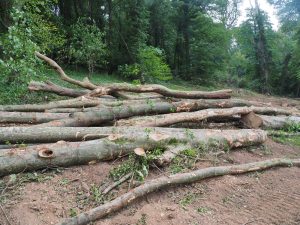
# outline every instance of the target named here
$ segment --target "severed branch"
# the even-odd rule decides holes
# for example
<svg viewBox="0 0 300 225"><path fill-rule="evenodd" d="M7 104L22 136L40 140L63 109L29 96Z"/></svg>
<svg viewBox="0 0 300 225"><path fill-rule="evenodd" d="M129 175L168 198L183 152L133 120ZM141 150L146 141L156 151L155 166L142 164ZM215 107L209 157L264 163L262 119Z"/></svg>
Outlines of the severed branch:
<svg viewBox="0 0 300 225"><path fill-rule="evenodd" d="M53 83L49 81L41 82L31 81L28 87L29 91L40 91L54 93L61 96L76 97L86 95L90 92L87 90L79 90L63 87Z"/></svg>
<svg viewBox="0 0 300 225"><path fill-rule="evenodd" d="M69 218L56 225L84 225L102 218L127 206L133 202L136 199L163 188L166 188L171 186L191 183L198 182L207 178L209 178L227 175L236 175L251 172L264 170L269 169L275 167L283 167L300 166L300 159L289 159L283 158L281 159L273 159L264 161L245 164L230 166L211 167L197 170L192 172L173 175L166 177L162 177L152 180L148 181L140 186L133 189L127 193L120 196L114 200L92 209L86 212L80 214L72 218Z"/></svg>
<svg viewBox="0 0 300 225"><path fill-rule="evenodd" d="M168 97L182 98L195 99L225 99L231 97L232 90L229 89L209 92L201 91L182 91L172 90L164 86L160 85L138 85L138 86L126 84L110 84L98 86L90 82L88 78L84 78L84 81L79 81L70 77L66 75L62 68L53 60L42 54L36 51L36 56L41 59L48 63L51 67L55 69L60 76L62 80L66 81L68 82L93 91L88 95L93 96L112 95L117 94L121 91L140 93L145 93L154 92L162 95Z"/></svg>
<svg viewBox="0 0 300 225"><path fill-rule="evenodd" d="M42 54L38 52L35 52L35 55L46 62L60 75L61 79L72 84L85 88L91 90L93 90L97 88L97 86L91 83L87 77L82 81L78 81L78 80L72 78L65 74L64 70L53 60Z"/></svg>
<svg viewBox="0 0 300 225"><path fill-rule="evenodd" d="M133 176L133 173L128 173L128 174L124 176L120 179L109 186L105 189L104 190L102 193L103 196L107 194L112 190L129 179Z"/></svg>

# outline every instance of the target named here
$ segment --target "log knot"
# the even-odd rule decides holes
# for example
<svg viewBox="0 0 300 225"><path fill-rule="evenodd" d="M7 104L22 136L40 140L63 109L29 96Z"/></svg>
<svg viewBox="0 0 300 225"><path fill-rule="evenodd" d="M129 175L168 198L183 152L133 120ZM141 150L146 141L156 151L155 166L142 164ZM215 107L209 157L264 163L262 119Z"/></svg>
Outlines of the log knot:
<svg viewBox="0 0 300 225"><path fill-rule="evenodd" d="M47 148L44 148L40 150L39 149L38 156L41 158L49 159L54 158L54 152L51 150Z"/></svg>

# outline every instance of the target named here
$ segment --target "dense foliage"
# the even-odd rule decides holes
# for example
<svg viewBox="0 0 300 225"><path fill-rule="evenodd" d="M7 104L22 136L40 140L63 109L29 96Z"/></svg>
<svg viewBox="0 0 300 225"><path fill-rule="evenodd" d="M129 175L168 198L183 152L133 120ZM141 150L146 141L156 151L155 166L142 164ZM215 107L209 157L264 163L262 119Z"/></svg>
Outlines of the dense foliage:
<svg viewBox="0 0 300 225"><path fill-rule="evenodd" d="M257 0L248 11L247 19L241 24L237 25L241 0L132 0L84 0L80 1L66 0L0 0L0 36L1 44L0 48L1 86L14 85L20 90L26 86L26 82L38 75L40 63L34 56L34 51L39 50L49 55L56 60L64 64L74 64L78 67L84 67L89 70L91 77L95 70L105 71L118 74L137 83L150 82L157 80L169 80L173 77L187 80L191 80L195 83L213 85L222 83L229 86L252 89L264 93L300 96L300 4L298 0L267 0L278 9L281 25L280 29L276 31L272 28L267 13L261 10Z"/></svg>

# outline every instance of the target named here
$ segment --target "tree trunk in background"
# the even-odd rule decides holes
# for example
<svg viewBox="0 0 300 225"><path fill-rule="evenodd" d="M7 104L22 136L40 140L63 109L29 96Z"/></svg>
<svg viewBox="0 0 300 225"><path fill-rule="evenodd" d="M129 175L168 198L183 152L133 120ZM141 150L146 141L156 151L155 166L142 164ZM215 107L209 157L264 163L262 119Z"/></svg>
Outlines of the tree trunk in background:
<svg viewBox="0 0 300 225"><path fill-rule="evenodd" d="M288 53L285 57L283 64L281 75L281 79L279 80L281 80L280 89L280 94L284 94L285 90L286 84L285 80L288 78L288 70L289 64L292 58L292 54L290 53Z"/></svg>

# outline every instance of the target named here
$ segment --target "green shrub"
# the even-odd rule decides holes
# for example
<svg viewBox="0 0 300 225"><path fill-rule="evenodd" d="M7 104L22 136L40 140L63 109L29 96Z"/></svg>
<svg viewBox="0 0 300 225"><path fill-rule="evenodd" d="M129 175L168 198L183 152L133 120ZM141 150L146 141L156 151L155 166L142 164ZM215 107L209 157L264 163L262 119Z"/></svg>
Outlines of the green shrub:
<svg viewBox="0 0 300 225"><path fill-rule="evenodd" d="M172 79L171 71L169 67L165 62L165 57L162 50L149 46L144 47L146 48L141 48L138 53L137 60L139 62L129 65L126 64L119 66L118 70L121 76L131 80L135 80L139 79L143 82L146 80L151 81L154 79L162 80L164 81Z"/></svg>
<svg viewBox="0 0 300 225"><path fill-rule="evenodd" d="M106 64L105 58L107 54L106 44L103 41L104 35L95 24L89 24L90 21L84 18L79 18L77 22L71 28L71 35L72 35L69 48L69 57L75 60L75 63L83 63L87 66L90 73L94 73L94 70L97 65L102 65Z"/></svg>
<svg viewBox="0 0 300 225"><path fill-rule="evenodd" d="M26 13L17 9L13 9L13 11L11 15L13 20L13 25L8 29L8 33L1 38L1 44L3 47L3 57L0 61L0 65L1 77L0 86L3 88L8 90L0 92L3 94L1 95L12 95L11 98L18 98L25 94L27 90L27 82L31 80L34 77L38 76L38 71L41 65L37 58L35 57L34 52L39 49L37 45L32 40L32 33L31 29L27 27L28 19ZM1 99L3 100L10 96L2 96Z"/></svg>

